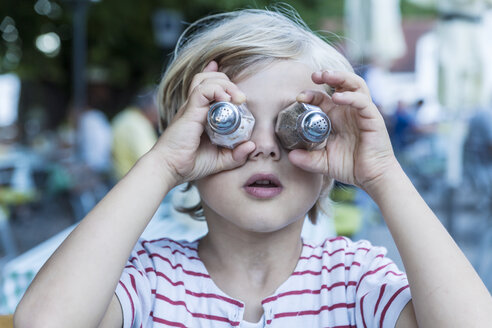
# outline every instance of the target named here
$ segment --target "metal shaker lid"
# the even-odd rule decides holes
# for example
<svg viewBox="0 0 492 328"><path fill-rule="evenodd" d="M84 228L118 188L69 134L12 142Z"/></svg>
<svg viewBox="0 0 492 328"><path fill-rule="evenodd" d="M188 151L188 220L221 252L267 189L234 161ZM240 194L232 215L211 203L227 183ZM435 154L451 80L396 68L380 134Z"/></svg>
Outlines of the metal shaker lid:
<svg viewBox="0 0 492 328"><path fill-rule="evenodd" d="M322 142L323 140L327 138L331 130L331 123L328 117L324 112L317 110L313 110L305 113L302 119L300 127L303 137L307 139L309 142L318 143Z"/></svg>
<svg viewBox="0 0 492 328"><path fill-rule="evenodd" d="M215 132L221 134L229 134L235 131L239 127L241 119L239 111L237 107L231 103L227 102L218 102L213 104L210 108L208 112L207 121L211 129Z"/></svg>

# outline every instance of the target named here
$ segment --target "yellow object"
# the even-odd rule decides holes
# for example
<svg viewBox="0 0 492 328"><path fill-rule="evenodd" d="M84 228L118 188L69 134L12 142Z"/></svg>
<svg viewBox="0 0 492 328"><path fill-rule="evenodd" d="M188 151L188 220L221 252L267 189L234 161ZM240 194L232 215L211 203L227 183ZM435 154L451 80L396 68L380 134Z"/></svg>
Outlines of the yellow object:
<svg viewBox="0 0 492 328"><path fill-rule="evenodd" d="M9 328L13 327L13 315L0 315L0 328Z"/></svg>
<svg viewBox="0 0 492 328"><path fill-rule="evenodd" d="M130 107L118 114L112 121L113 139L113 146L112 150L113 156L113 163L116 176L119 180L128 172L138 159L152 148L157 139L157 134L152 124L141 112L138 108Z"/></svg>
<svg viewBox="0 0 492 328"><path fill-rule="evenodd" d="M11 205L19 205L33 201L37 199L38 195L35 190L23 191L18 191L12 188L8 187L0 187L0 204Z"/></svg>
<svg viewBox="0 0 492 328"><path fill-rule="evenodd" d="M362 214L359 208L353 204L342 203L334 205L334 220L335 228L337 235L348 236L348 237L352 236L360 230L362 226Z"/></svg>

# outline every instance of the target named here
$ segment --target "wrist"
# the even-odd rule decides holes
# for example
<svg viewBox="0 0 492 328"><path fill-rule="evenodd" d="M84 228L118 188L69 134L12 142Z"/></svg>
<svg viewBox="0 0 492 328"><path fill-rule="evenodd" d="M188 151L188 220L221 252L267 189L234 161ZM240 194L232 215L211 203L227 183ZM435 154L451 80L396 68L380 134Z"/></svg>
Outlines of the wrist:
<svg viewBox="0 0 492 328"><path fill-rule="evenodd" d="M364 183L361 187L364 190L377 202L380 197L389 192L391 193L396 184L403 182L408 180L407 176L396 159L385 165L385 166L381 171L382 173L370 180Z"/></svg>
<svg viewBox="0 0 492 328"><path fill-rule="evenodd" d="M152 149L140 158L136 165L137 166L143 166L148 173L152 176L163 186L170 190L179 184L178 178L173 174L172 168L170 168L168 163L162 154Z"/></svg>

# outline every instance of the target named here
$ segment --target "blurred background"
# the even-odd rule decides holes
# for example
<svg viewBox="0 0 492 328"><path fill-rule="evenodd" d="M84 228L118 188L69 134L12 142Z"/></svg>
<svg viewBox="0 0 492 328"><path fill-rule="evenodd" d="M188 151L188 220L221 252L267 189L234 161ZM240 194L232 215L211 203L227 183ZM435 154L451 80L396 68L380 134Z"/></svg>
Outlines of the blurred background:
<svg viewBox="0 0 492 328"><path fill-rule="evenodd" d="M3 0L0 7L0 314L11 313L33 277L52 252L82 218L151 146L157 137L157 121L153 90L160 78L180 33L191 22L208 14L248 7L261 8L278 2L263 0L150 0L146 1L72 0L39 0L25 1ZM318 31L349 58L358 74L366 79L376 104L385 118L395 152L406 172L473 264L491 291L492 281L492 60L492 0L300 0L283 2L294 7L313 30ZM386 246L390 256L402 267L401 261L379 212L367 195L357 188L337 184L331 194L335 202L332 214L315 227L306 226L303 233L322 238L338 235L369 239L373 244ZM172 204L192 202L197 196L176 190L163 201L145 236L149 238L166 235L179 239L193 239L204 233L204 224L184 217L174 210Z"/></svg>

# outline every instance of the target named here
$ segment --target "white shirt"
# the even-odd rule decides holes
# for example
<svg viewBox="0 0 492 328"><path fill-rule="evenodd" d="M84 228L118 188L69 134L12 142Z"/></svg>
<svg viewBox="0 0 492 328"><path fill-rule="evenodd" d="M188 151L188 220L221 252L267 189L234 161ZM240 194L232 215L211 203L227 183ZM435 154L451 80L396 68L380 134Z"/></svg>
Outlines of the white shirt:
<svg viewBox="0 0 492 328"><path fill-rule="evenodd" d="M265 327L394 327L400 313L411 297L406 277L391 260L385 257L386 249L374 247L367 241L353 242L342 236L317 245L304 242L302 252L294 272L273 294L262 301L264 313ZM125 327L237 327L243 325L244 303L230 297L217 287L198 256L197 248L198 242L177 242L166 238L153 241L139 241L134 249L116 290L116 294L122 306Z"/></svg>

